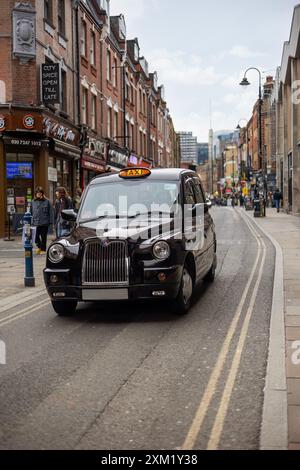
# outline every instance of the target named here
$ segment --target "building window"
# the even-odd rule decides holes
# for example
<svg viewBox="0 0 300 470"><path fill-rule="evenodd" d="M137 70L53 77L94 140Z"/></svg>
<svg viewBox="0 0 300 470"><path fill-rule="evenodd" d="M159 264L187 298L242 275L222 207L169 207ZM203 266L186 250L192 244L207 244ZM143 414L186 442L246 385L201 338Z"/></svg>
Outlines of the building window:
<svg viewBox="0 0 300 470"><path fill-rule="evenodd" d="M58 0L57 8L58 10L58 33L65 35L65 1L63 0Z"/></svg>
<svg viewBox="0 0 300 470"><path fill-rule="evenodd" d="M85 57L86 57L87 53L87 30L86 23L83 21L82 20L81 27L81 55Z"/></svg>
<svg viewBox="0 0 300 470"><path fill-rule="evenodd" d="M48 22L52 22L52 0L44 0L44 17Z"/></svg>
<svg viewBox="0 0 300 470"><path fill-rule="evenodd" d="M82 90L82 122L83 124L87 124L87 107L88 93L87 89L83 87Z"/></svg>
<svg viewBox="0 0 300 470"><path fill-rule="evenodd" d="M67 73L63 70L61 70L61 110L63 111L67 111Z"/></svg>
<svg viewBox="0 0 300 470"><path fill-rule="evenodd" d="M90 46L90 61L91 65L95 66L96 64L96 50L95 52L96 47L95 36L94 32L91 31Z"/></svg>
<svg viewBox="0 0 300 470"><path fill-rule="evenodd" d="M109 106L107 116L107 137L110 138L112 137L112 110Z"/></svg>
<svg viewBox="0 0 300 470"><path fill-rule="evenodd" d="M118 114L116 111L114 114L114 136L115 140L118 135Z"/></svg>
<svg viewBox="0 0 300 470"><path fill-rule="evenodd" d="M92 95L91 104L91 126L94 131L97 127L97 112L96 107L97 103L96 100L96 96Z"/></svg>
<svg viewBox="0 0 300 470"><path fill-rule="evenodd" d="M107 50L107 80L110 81L111 81L112 78L111 73L111 54L110 50Z"/></svg>
<svg viewBox="0 0 300 470"><path fill-rule="evenodd" d="M113 85L116 89L117 85L117 59L114 59L113 69L112 71L113 81Z"/></svg>

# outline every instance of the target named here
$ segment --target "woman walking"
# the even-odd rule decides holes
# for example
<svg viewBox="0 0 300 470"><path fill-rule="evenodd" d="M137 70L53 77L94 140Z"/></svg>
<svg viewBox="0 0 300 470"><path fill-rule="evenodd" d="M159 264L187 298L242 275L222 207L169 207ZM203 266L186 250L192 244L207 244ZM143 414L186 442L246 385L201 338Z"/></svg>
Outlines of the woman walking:
<svg viewBox="0 0 300 470"><path fill-rule="evenodd" d="M55 224L57 238L59 238L68 235L70 231L70 223L62 219L62 211L67 210L73 209L73 205L72 201L64 187L59 187L56 191L56 197L57 197L54 208Z"/></svg>
<svg viewBox="0 0 300 470"><path fill-rule="evenodd" d="M47 247L47 236L49 228L53 223L53 210L49 200L45 197L44 188L38 187L35 192L35 197L31 204L30 210L33 217L33 224L36 228L36 237L35 242L37 247L36 254L45 254Z"/></svg>

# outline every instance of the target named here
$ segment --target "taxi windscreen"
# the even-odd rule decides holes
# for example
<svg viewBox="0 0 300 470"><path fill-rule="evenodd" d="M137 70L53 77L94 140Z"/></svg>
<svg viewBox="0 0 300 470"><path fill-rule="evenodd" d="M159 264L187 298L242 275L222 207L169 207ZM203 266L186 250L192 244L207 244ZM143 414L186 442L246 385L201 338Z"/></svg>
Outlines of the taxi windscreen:
<svg viewBox="0 0 300 470"><path fill-rule="evenodd" d="M103 216L134 216L137 214L146 214L152 212L172 213L176 211L176 207L179 202L179 195L180 183L172 181L171 182L165 181L146 180L141 181L136 180L126 181L121 180L117 182L91 186L88 190L80 211L79 218L79 222L93 220Z"/></svg>

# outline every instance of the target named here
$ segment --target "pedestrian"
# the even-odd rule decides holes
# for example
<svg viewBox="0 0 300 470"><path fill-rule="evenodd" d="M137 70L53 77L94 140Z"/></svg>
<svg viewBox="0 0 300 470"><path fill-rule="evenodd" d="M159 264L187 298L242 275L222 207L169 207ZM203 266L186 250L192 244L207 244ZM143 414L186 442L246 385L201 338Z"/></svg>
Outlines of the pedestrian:
<svg viewBox="0 0 300 470"><path fill-rule="evenodd" d="M236 198L234 194L233 194L231 198L232 206L234 208L235 208L236 202Z"/></svg>
<svg viewBox="0 0 300 470"><path fill-rule="evenodd" d="M78 213L80 206L82 196L82 192L81 188L77 188L75 194L75 196L73 200L74 211Z"/></svg>
<svg viewBox="0 0 300 470"><path fill-rule="evenodd" d="M244 207L245 202L245 198L244 198L243 194L241 194L239 199L240 201L240 207Z"/></svg>
<svg viewBox="0 0 300 470"><path fill-rule="evenodd" d="M32 215L33 219L33 224L36 228L36 235L35 242L37 247L36 254L40 255L46 254L47 246L47 236L50 226L53 225L53 209L51 205L49 200L45 196L44 191L42 187L37 187L35 191L35 196L30 206L30 211Z"/></svg>
<svg viewBox="0 0 300 470"><path fill-rule="evenodd" d="M63 220L62 215L62 211L67 210L73 209L73 204L71 199L68 194L66 189L63 187L58 187L56 191L56 200L54 208L54 214L56 234L58 238L68 235L70 231L71 226L68 221Z"/></svg>
<svg viewBox="0 0 300 470"><path fill-rule="evenodd" d="M274 196L273 196L276 208L278 213L280 212L281 202L283 200L283 196L281 192L278 188L275 191Z"/></svg>

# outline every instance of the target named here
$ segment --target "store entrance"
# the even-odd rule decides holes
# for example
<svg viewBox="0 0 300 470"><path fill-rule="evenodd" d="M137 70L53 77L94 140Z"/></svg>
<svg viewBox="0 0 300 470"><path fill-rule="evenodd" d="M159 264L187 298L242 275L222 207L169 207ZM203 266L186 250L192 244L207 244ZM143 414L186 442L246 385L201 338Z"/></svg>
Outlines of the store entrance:
<svg viewBox="0 0 300 470"><path fill-rule="evenodd" d="M14 233L17 233L22 228L20 223L33 198L34 192L34 154L14 153L6 153L6 167L7 189L7 212L12 214L12 225Z"/></svg>

